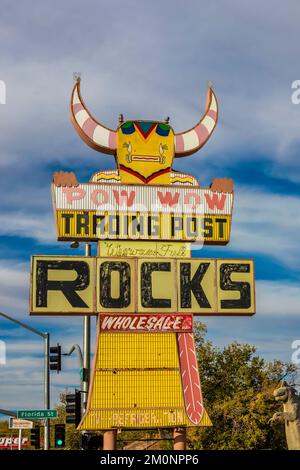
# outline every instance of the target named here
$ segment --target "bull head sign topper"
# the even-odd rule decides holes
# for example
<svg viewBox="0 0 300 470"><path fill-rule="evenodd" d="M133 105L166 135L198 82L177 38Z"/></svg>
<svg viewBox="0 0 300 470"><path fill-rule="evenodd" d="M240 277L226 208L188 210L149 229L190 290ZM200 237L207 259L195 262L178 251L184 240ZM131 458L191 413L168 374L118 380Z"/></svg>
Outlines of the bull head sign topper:
<svg viewBox="0 0 300 470"><path fill-rule="evenodd" d="M193 176L177 172L172 169L174 158L189 156L195 153L208 141L216 126L218 117L218 105L216 96L212 88L208 88L205 113L198 123L192 128L186 131L176 134L168 123L168 119L164 122L138 120L134 121L122 121L124 116L120 115L118 130L111 130L93 118L86 107L80 93L80 80L77 80L72 93L70 110L71 114L71 120L77 132L87 145L102 153L114 155L116 160L117 170L102 171L93 175L91 181L98 182L115 182L137 184L163 185L178 184L200 186ZM226 192L232 192L232 180L224 178L216 178L210 187L211 191ZM54 182L60 185L71 185L76 186L77 182L73 173L55 173Z"/></svg>

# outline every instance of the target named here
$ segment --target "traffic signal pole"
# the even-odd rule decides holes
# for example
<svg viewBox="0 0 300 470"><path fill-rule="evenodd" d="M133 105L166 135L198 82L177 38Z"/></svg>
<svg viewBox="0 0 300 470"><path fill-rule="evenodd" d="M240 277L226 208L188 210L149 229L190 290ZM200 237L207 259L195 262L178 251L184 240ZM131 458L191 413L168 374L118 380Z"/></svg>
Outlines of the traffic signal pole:
<svg viewBox="0 0 300 470"><path fill-rule="evenodd" d="M44 339L44 405L45 409L50 409L50 385L49 362L49 333L43 333L17 320L2 312L0 312L0 316L14 323L23 328L28 330ZM49 420L46 420L45 428L44 443L44 450L49 450L49 440L50 436L49 429Z"/></svg>

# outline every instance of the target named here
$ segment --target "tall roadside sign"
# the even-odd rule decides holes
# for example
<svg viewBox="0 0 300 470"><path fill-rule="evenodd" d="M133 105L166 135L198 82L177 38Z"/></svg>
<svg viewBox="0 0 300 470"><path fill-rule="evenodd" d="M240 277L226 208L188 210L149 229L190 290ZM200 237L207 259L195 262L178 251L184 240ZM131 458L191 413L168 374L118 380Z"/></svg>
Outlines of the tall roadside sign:
<svg viewBox="0 0 300 470"><path fill-rule="evenodd" d="M73 172L55 172L51 189L58 241L84 241L97 243L98 251L96 257L66 256L32 256L31 265L30 314L35 315L94 315L98 317L96 343L86 410L77 429L88 431L151 428L212 426L204 406L193 333L193 316L251 316L255 312L254 264L252 259L191 258L191 245L226 245L230 242L234 196L232 179L215 178L208 188L200 186L195 176L172 169L176 159L194 154L208 141L216 126L218 117L218 102L212 87L208 89L205 113L192 129L175 134L168 121L125 121L121 114L117 130L109 129L94 119L86 108L80 92L80 80L76 80L72 93L70 109L72 122L77 132L87 145L102 153L113 155L117 163L116 169L96 171L87 183L80 183Z"/></svg>

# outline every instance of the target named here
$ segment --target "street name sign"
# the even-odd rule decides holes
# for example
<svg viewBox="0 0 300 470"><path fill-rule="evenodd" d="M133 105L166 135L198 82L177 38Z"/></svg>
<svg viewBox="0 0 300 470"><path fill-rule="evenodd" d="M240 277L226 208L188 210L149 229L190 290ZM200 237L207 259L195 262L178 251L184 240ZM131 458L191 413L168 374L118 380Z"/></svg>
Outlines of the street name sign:
<svg viewBox="0 0 300 470"><path fill-rule="evenodd" d="M18 410L17 413L17 418L28 419L53 419L57 418L58 414L57 410Z"/></svg>

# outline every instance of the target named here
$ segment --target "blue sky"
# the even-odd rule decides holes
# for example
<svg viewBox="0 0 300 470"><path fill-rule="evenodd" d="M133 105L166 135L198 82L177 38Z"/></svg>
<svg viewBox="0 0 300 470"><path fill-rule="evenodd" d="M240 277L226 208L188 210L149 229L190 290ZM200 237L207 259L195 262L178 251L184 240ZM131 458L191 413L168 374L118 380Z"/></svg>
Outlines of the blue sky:
<svg viewBox="0 0 300 470"><path fill-rule="evenodd" d="M219 101L220 119L212 139L196 155L175 162L175 169L192 172L205 187L216 177L226 176L234 179L236 191L231 243L225 247L207 247L193 253L197 257L252 257L256 260L257 314L251 318L228 318L202 319L207 323L209 339L221 346L235 340L257 345L258 352L269 360L276 359L291 360L291 343L300 338L300 258L299 254L300 208L300 105L291 104L292 82L300 78L298 55L300 6L297 0L236 1L168 0L164 2L152 0L151 4L134 0L44 2L25 0L18 4L2 0L0 27L0 80L6 81L7 103L0 106L0 237L0 310L51 333L53 343L60 342L66 352L73 343L81 343L81 318L31 318L28 314L29 264L31 254L71 254L69 245L56 241L50 194L52 172L62 169L75 171L79 180L85 182L95 170L114 167L113 158L91 150L79 139L69 120L68 108L74 72L81 72L83 97L94 116L109 127L116 128L119 112L128 118L162 119L169 114L175 133L193 126L204 109L207 81L212 80ZM0 339L7 343L7 365L0 365L0 408L42 406L42 341L30 334L0 319ZM62 375L52 375L53 404L64 387L77 387L79 379L76 358L66 358Z"/></svg>

